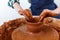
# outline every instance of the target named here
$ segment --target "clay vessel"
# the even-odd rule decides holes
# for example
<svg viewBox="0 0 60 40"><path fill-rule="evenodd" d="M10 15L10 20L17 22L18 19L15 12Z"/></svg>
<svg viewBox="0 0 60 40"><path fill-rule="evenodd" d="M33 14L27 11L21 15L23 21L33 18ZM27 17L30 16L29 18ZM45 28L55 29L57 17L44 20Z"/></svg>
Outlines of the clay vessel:
<svg viewBox="0 0 60 40"><path fill-rule="evenodd" d="M25 20L25 24L24 24L15 30L14 31L12 34L12 40L59 40L59 35L57 31L53 28L52 28L49 26L45 26L43 22L38 22L39 18L38 17L33 19L35 20L33 21L31 21ZM47 20L46 18L45 20ZM24 28L25 28L25 29L24 30Z"/></svg>
<svg viewBox="0 0 60 40"><path fill-rule="evenodd" d="M42 23L43 24L42 22L37 22L39 21L38 17L34 17L34 18L33 22L31 19L31 21L25 20L25 23L27 24L25 24L28 30L29 31L34 33L39 32L41 27L43 27Z"/></svg>
<svg viewBox="0 0 60 40"><path fill-rule="evenodd" d="M0 28L0 32L2 36L0 36L0 40L59 40L59 35L60 33L59 32L60 32L60 31L59 32L57 30L60 29L60 24L59 23L60 23L60 20L56 20L57 19L51 18L55 20L51 22L51 21L48 21L48 18L45 19L44 23L41 22L37 23L38 22L39 18L37 17L37 18L34 18L34 21L32 22L32 21L28 21L23 19L22 21L20 17L19 19L12 20L5 23L1 27L4 27L2 29ZM50 26L46 26L42 24L46 24L47 22L48 24L53 24L55 28L57 28L58 27L58 29L56 30L56 29L53 28L50 28L51 27L51 25ZM27 28L28 29L28 31L26 29L23 28ZM25 21L26 23L23 23ZM7 29L6 27L8 27ZM30 28L30 27L32 27ZM9 32L7 33L7 32ZM4 33L2 34L2 33ZM31 33L33 33L31 34ZM50 18L49 18L50 19ZM37 20L36 20L37 19ZM47 21L46 20L47 20ZM56 27L55 27L56 26ZM1 33L2 32L2 33ZM5 33L5 34L4 34ZM59 33L59 34L58 33ZM4 37L5 36L5 37ZM7 37L6 37L7 36Z"/></svg>

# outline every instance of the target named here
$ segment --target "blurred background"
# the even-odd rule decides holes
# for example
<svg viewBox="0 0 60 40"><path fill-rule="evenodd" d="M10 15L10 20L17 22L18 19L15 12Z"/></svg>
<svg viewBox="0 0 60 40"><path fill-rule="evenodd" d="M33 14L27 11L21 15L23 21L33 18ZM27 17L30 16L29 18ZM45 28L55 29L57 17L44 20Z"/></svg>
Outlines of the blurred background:
<svg viewBox="0 0 60 40"><path fill-rule="evenodd" d="M3 22L10 20L14 20L13 19L24 17L20 15L19 16L18 12L17 12L13 9L8 6L8 1L10 0L0 0L0 25L4 23ZM20 0L21 6L25 9L30 7L30 3L29 5L28 0ZM54 0L54 2L58 5L56 6L60 7L60 0Z"/></svg>

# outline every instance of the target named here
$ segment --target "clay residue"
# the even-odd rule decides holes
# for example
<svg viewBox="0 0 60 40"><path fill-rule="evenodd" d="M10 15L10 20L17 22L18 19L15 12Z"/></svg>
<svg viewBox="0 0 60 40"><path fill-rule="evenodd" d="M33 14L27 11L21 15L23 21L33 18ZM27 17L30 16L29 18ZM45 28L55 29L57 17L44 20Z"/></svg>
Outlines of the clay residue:
<svg viewBox="0 0 60 40"><path fill-rule="evenodd" d="M33 17L32 20L25 20L26 22L31 23L38 23L39 21L39 17Z"/></svg>
<svg viewBox="0 0 60 40"><path fill-rule="evenodd" d="M5 22L3 23L5 24L1 25L0 30L0 40L12 40L11 37L12 32L22 24L22 21L19 17L18 19L7 21L9 22Z"/></svg>
<svg viewBox="0 0 60 40"><path fill-rule="evenodd" d="M23 20L19 18L18 19L10 20L7 22L3 22L5 23L1 25L0 30L0 40L12 40L11 35L14 30L19 27L24 23L24 18ZM36 23L37 22L39 21L36 21L40 19L37 18L37 20L35 19L35 21L33 22L32 23ZM30 23L32 22L31 21L27 21L30 22ZM60 30L59 33L60 35ZM57 23L57 21L55 22ZM59 22L60 22L60 21L59 20ZM46 22L45 21L45 23L46 23ZM53 23L52 22L52 24L53 24ZM57 25L58 25L59 24L57 24ZM58 31L58 30L57 29L57 31Z"/></svg>

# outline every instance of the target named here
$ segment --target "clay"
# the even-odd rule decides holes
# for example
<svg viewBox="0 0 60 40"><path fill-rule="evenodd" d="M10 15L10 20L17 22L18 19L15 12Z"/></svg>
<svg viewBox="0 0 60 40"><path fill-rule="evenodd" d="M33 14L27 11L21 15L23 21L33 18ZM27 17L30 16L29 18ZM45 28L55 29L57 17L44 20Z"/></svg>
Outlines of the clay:
<svg viewBox="0 0 60 40"><path fill-rule="evenodd" d="M20 28L20 27L16 29L12 34L12 40L59 40L59 34L58 33L55 29L46 27L42 28L40 32L38 33L34 33L27 31L25 30L27 29L23 30L23 28Z"/></svg>
<svg viewBox="0 0 60 40"><path fill-rule="evenodd" d="M28 21L24 19L20 19L19 17L19 19L11 20L7 22L6 22L2 25L0 26L3 28L0 28L0 34L1 32L0 36L1 34L0 39L3 40L59 40L59 36L60 32L59 34L60 30L60 23L59 25L60 21L60 20L53 18L51 18L47 17L49 18L44 18L44 20L43 21L38 23L39 18L37 17L34 18L35 21L34 22ZM49 21L49 19L51 20L53 21ZM37 20L36 21L36 19L37 19ZM55 22L56 22L56 23L55 24ZM52 24L53 24L53 25L52 26ZM56 24L57 24L57 25L56 26Z"/></svg>
<svg viewBox="0 0 60 40"><path fill-rule="evenodd" d="M46 25L50 26L57 29L59 32L60 30L60 19L49 17L46 18L45 17L43 23Z"/></svg>
<svg viewBox="0 0 60 40"><path fill-rule="evenodd" d="M12 35L12 39L15 40L59 40L59 35L57 31L49 26L44 25L44 22L42 25L41 21L39 24L37 20L37 24L36 22L32 22L26 21L26 24L21 27L20 27L13 32ZM48 19L47 17L46 21ZM44 19L44 21L45 21L45 20ZM48 22L49 22L49 21L48 20ZM24 29L24 30L23 31L23 29ZM48 38L47 39L47 37L48 37Z"/></svg>
<svg viewBox="0 0 60 40"><path fill-rule="evenodd" d="M52 10L45 9L41 12L43 13L40 13L39 18L39 22L43 20L44 18L49 17L53 17L58 15L58 14L53 12Z"/></svg>
<svg viewBox="0 0 60 40"><path fill-rule="evenodd" d="M22 21L21 19L14 19L16 20L11 20L7 22L5 22L2 26L1 24L0 33L1 37L0 35L0 40L12 40L11 35L13 31L21 25Z"/></svg>
<svg viewBox="0 0 60 40"><path fill-rule="evenodd" d="M33 17L31 11L28 9L26 9L22 11L19 10L19 13L23 13L22 14L25 18L25 19L29 21L33 21Z"/></svg>
<svg viewBox="0 0 60 40"><path fill-rule="evenodd" d="M28 20L32 20L33 16L32 18L32 14L30 10L29 9L25 9L25 11L18 3L14 3L13 6L16 11L21 15L22 15Z"/></svg>
<svg viewBox="0 0 60 40"><path fill-rule="evenodd" d="M38 17L34 17L34 19L33 17L34 21L32 19L32 21L25 20L25 24L27 28L30 32L35 32L33 33L39 32L41 27L43 27L43 23L41 22L38 23L39 20Z"/></svg>

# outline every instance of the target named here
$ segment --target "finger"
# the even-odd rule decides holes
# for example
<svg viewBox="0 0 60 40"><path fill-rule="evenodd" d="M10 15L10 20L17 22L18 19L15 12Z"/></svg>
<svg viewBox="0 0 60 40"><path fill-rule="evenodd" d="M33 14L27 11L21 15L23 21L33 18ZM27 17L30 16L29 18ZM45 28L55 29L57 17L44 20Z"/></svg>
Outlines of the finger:
<svg viewBox="0 0 60 40"><path fill-rule="evenodd" d="M57 16L57 13L53 12L53 10L50 10L46 9L45 12L46 17Z"/></svg>
<svg viewBox="0 0 60 40"><path fill-rule="evenodd" d="M31 20L32 18L32 13L27 9L25 10L24 11L24 15L27 20Z"/></svg>
<svg viewBox="0 0 60 40"><path fill-rule="evenodd" d="M21 15L23 15L24 12L23 11L19 11L17 12Z"/></svg>
<svg viewBox="0 0 60 40"><path fill-rule="evenodd" d="M40 22L47 14L46 10L42 11L42 12L39 17L40 21L39 19Z"/></svg>
<svg viewBox="0 0 60 40"><path fill-rule="evenodd" d="M48 15L54 17L52 16L57 16L58 14L52 11L50 11L49 10Z"/></svg>
<svg viewBox="0 0 60 40"><path fill-rule="evenodd" d="M32 20L33 19L32 12L31 14L30 10L26 9L26 10L28 13L29 19Z"/></svg>
<svg viewBox="0 0 60 40"><path fill-rule="evenodd" d="M25 9L23 12L23 14L28 21L28 13Z"/></svg>
<svg viewBox="0 0 60 40"><path fill-rule="evenodd" d="M45 19L44 17L43 23L46 24L51 23L53 21L52 17L46 17Z"/></svg>
<svg viewBox="0 0 60 40"><path fill-rule="evenodd" d="M51 10L46 9L42 11L42 14L41 12L39 19L40 17L40 21L46 17L51 17L59 15Z"/></svg>

